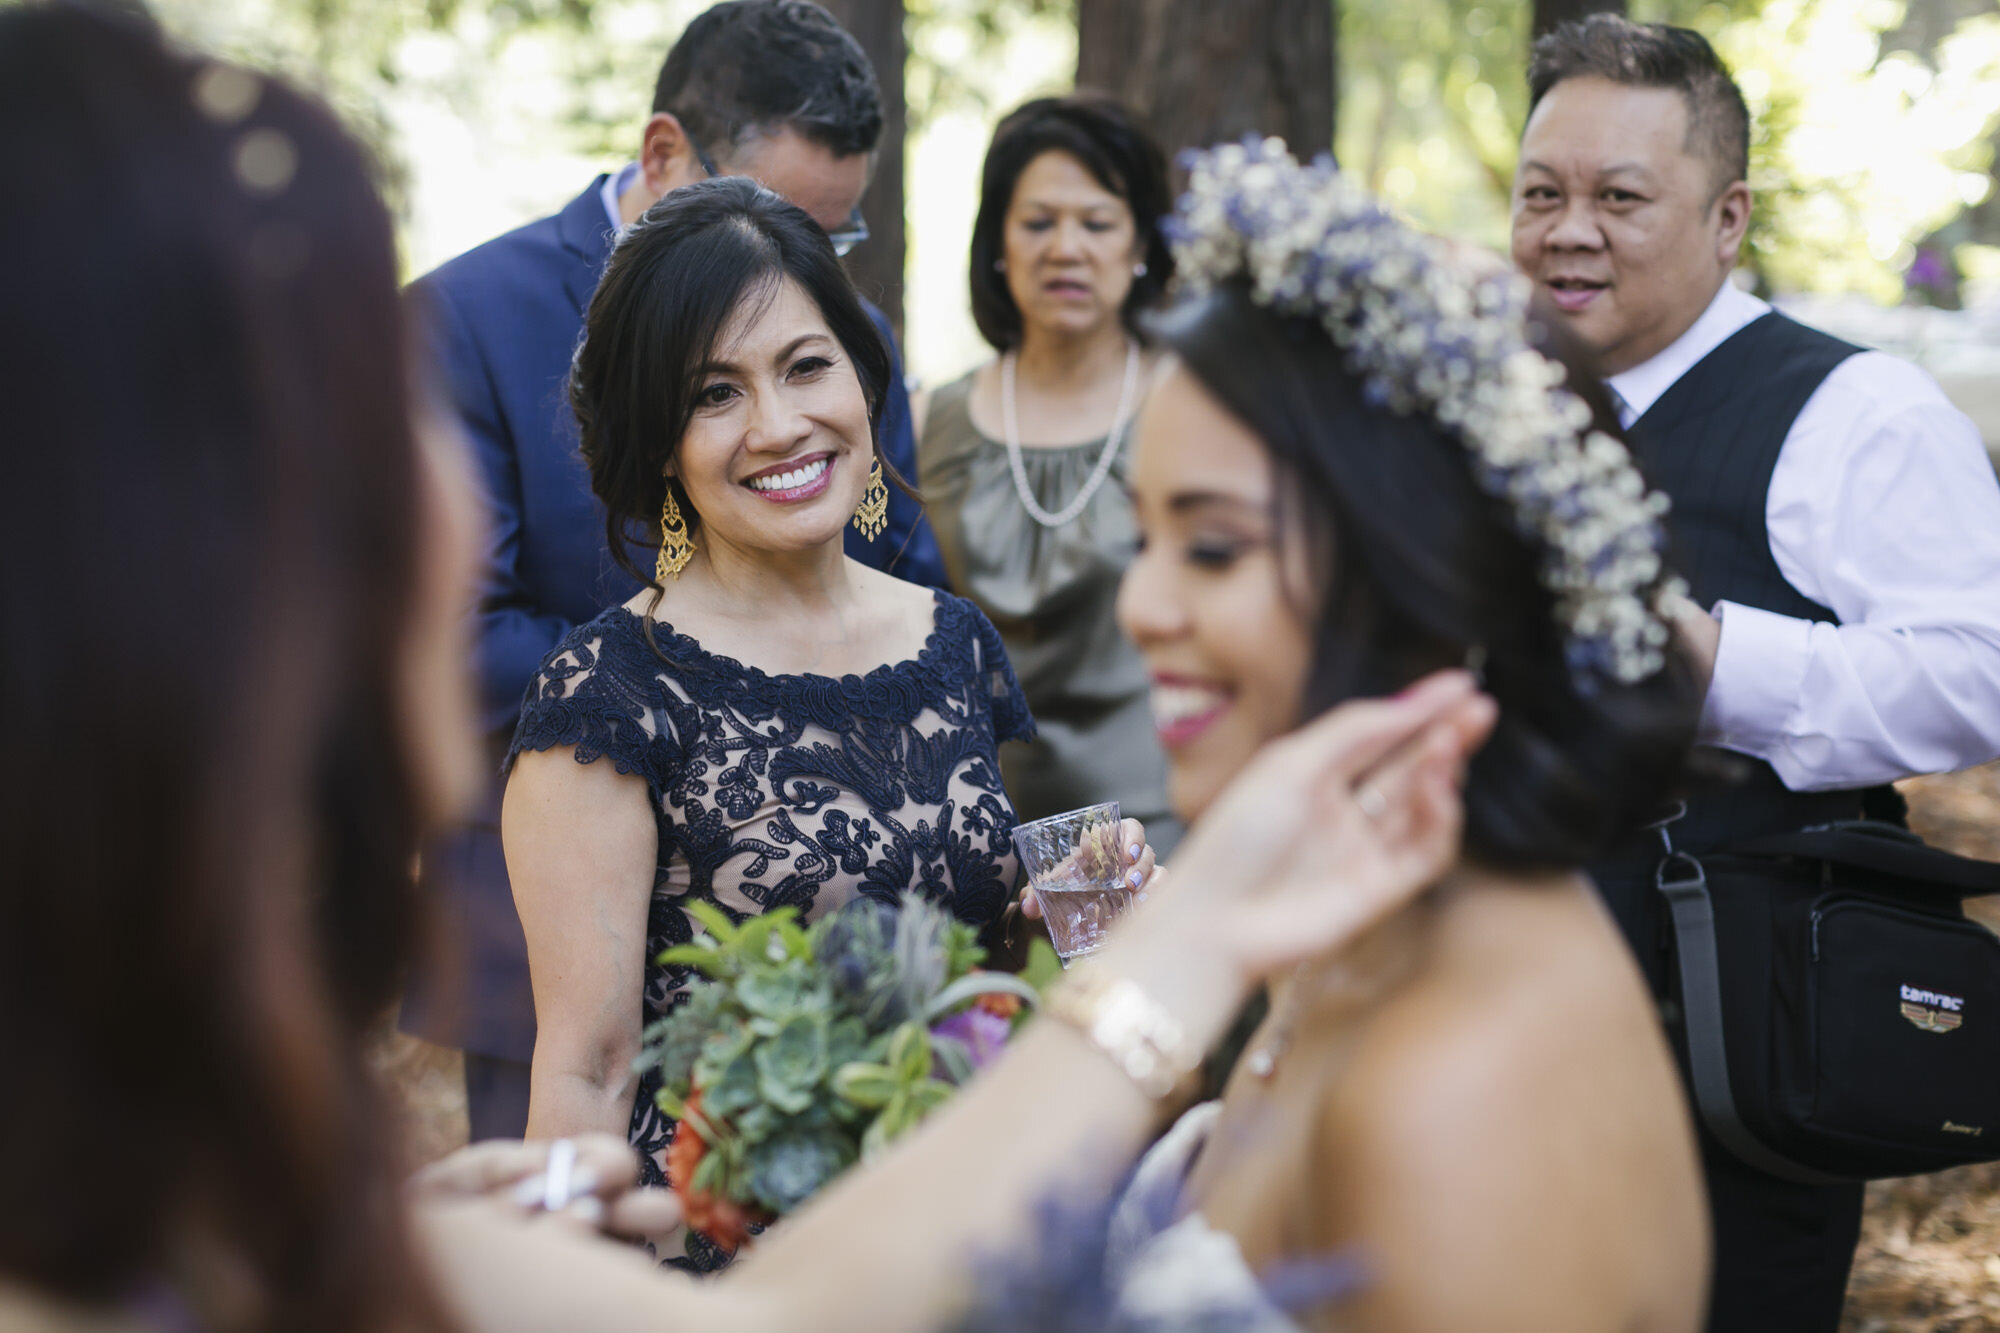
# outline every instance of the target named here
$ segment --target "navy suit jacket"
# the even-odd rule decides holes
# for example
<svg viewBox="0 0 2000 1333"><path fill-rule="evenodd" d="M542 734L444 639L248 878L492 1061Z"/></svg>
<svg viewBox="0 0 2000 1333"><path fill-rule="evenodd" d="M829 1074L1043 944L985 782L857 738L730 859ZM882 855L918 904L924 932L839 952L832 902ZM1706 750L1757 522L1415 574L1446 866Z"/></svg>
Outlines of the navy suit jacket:
<svg viewBox="0 0 2000 1333"><path fill-rule="evenodd" d="M604 175L559 212L514 230L451 260L414 284L414 297L436 368L475 451L490 513L490 539L477 608L477 662L483 716L498 758L511 735L525 690L546 655L571 627L632 596L642 586L615 565L606 544L603 505L592 495L565 389L586 308L615 240L602 200ZM448 953L413 980L404 1024L423 1036L487 1055L526 1060L532 1053L535 1028L525 949L499 847L497 781L477 822L426 847L423 878L443 913ZM941 556L919 504L891 487L886 531L871 543L849 526L845 545L850 556L917 582L945 586ZM915 446L899 358L884 316L866 306L891 350L894 373L879 432L881 452L906 478L915 479ZM635 564L650 569L655 552L634 546Z"/></svg>

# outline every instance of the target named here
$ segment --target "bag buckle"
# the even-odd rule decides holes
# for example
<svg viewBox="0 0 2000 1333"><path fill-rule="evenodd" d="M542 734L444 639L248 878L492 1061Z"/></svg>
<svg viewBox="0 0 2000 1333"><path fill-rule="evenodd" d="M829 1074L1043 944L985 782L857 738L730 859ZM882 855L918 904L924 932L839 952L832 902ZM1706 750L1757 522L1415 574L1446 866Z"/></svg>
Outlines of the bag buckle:
<svg viewBox="0 0 2000 1333"><path fill-rule="evenodd" d="M1673 850L1670 845L1656 869L1656 889L1671 901L1694 896L1707 897L1705 870L1700 861L1690 853Z"/></svg>

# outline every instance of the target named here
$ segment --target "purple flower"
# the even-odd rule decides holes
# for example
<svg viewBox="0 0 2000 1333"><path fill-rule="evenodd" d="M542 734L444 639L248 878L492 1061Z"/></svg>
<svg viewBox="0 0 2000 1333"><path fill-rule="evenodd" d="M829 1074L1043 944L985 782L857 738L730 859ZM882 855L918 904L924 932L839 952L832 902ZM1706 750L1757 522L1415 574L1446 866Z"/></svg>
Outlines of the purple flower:
<svg viewBox="0 0 2000 1333"><path fill-rule="evenodd" d="M1941 287L1947 284L1950 274L1944 258L1940 252L1929 246L1918 250L1906 273L1906 282L1912 285L1930 287Z"/></svg>
<svg viewBox="0 0 2000 1333"><path fill-rule="evenodd" d="M975 1005L947 1016L930 1029L932 1036L954 1040L964 1049L974 1071L982 1069L999 1056L1007 1041L1011 1028L1010 1021ZM941 1072L934 1070L934 1076L943 1077Z"/></svg>

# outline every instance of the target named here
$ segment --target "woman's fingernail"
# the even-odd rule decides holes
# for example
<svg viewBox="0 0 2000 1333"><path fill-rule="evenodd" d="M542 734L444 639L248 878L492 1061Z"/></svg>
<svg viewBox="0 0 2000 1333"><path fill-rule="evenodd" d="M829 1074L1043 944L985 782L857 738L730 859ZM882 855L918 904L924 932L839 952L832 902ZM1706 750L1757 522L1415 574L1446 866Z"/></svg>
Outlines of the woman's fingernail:
<svg viewBox="0 0 2000 1333"><path fill-rule="evenodd" d="M598 1173L588 1167L579 1167L572 1173L570 1187L572 1198L595 1194L600 1184Z"/></svg>
<svg viewBox="0 0 2000 1333"><path fill-rule="evenodd" d="M1140 858L1143 850L1143 844L1135 843L1130 845L1128 850L1130 859L1135 862Z"/></svg>
<svg viewBox="0 0 2000 1333"><path fill-rule="evenodd" d="M533 1207L539 1205L545 1195L547 1182L544 1174L538 1173L519 1181L510 1194L514 1203L524 1207Z"/></svg>
<svg viewBox="0 0 2000 1333"><path fill-rule="evenodd" d="M1136 869L1127 873L1127 880L1133 890L1137 890L1141 887L1143 882L1142 877Z"/></svg>

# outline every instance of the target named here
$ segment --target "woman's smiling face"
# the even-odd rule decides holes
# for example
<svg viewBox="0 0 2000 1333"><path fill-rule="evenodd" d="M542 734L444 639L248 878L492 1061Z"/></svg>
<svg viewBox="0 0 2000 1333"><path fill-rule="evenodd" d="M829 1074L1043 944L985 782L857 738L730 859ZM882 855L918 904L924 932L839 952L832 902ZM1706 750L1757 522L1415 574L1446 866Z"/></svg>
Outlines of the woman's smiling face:
<svg viewBox="0 0 2000 1333"><path fill-rule="evenodd" d="M812 299L796 282L786 277L772 286L746 291L703 370L693 414L670 467L701 519L696 545L725 544L741 551L795 552L839 540L865 489L874 455L868 407L855 367Z"/></svg>
<svg viewBox="0 0 2000 1333"><path fill-rule="evenodd" d="M1126 573L1118 601L1118 621L1147 659L1158 735L1170 759L1170 797L1178 815L1193 821L1265 742L1296 727L1313 650L1300 600L1308 583L1294 542L1282 541L1275 521L1276 481L1270 455L1256 434L1226 410L1185 368L1174 367L1150 394L1136 428L1131 488L1143 546Z"/></svg>

